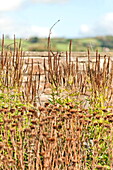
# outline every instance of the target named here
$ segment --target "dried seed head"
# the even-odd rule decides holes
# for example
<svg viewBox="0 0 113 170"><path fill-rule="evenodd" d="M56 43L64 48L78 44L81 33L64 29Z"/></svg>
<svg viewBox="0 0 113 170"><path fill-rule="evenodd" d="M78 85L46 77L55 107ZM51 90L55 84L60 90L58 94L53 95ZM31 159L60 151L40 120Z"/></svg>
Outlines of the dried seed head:
<svg viewBox="0 0 113 170"><path fill-rule="evenodd" d="M4 110L5 109L0 109L0 112L3 112Z"/></svg>
<svg viewBox="0 0 113 170"><path fill-rule="evenodd" d="M17 109L11 108L10 111L12 113L14 113L16 110Z"/></svg>
<svg viewBox="0 0 113 170"><path fill-rule="evenodd" d="M46 152L40 152L41 157L42 156L45 156L46 154Z"/></svg>
<svg viewBox="0 0 113 170"><path fill-rule="evenodd" d="M44 168L48 168L49 167L49 163L47 162L48 163L44 163Z"/></svg>
<svg viewBox="0 0 113 170"><path fill-rule="evenodd" d="M105 115L104 120L107 120L109 118L106 116Z"/></svg>
<svg viewBox="0 0 113 170"><path fill-rule="evenodd" d="M50 134L47 132L45 132L41 135L46 136Z"/></svg>
<svg viewBox="0 0 113 170"><path fill-rule="evenodd" d="M61 119L61 121L65 121L63 120L68 119L68 117L66 113Z"/></svg>
<svg viewBox="0 0 113 170"><path fill-rule="evenodd" d="M84 125L85 121L86 120L83 119L79 120L80 124L80 125Z"/></svg>
<svg viewBox="0 0 113 170"><path fill-rule="evenodd" d="M107 120L111 123L113 122L113 119L111 119Z"/></svg>
<svg viewBox="0 0 113 170"><path fill-rule="evenodd" d="M30 113L27 113L27 116L30 117L32 116L32 113L28 112Z"/></svg>
<svg viewBox="0 0 113 170"><path fill-rule="evenodd" d="M88 124L92 122L90 119L86 119L85 122L86 123Z"/></svg>
<svg viewBox="0 0 113 170"><path fill-rule="evenodd" d="M37 125L37 120L31 120L31 123L35 125Z"/></svg>
<svg viewBox="0 0 113 170"><path fill-rule="evenodd" d="M22 118L22 115L16 115L17 120L18 119Z"/></svg>
<svg viewBox="0 0 113 170"><path fill-rule="evenodd" d="M66 138L67 141L72 141L72 138Z"/></svg>
<svg viewBox="0 0 113 170"><path fill-rule="evenodd" d="M17 121L16 123L14 123L13 122L12 127L18 126L18 125Z"/></svg>
<svg viewBox="0 0 113 170"><path fill-rule="evenodd" d="M40 122L39 125L42 126L43 126L45 122Z"/></svg>
<svg viewBox="0 0 113 170"><path fill-rule="evenodd" d="M17 142L17 145L21 146L23 144L21 142Z"/></svg>
<svg viewBox="0 0 113 170"><path fill-rule="evenodd" d="M30 125L30 127L32 130L36 128L35 127L34 125Z"/></svg>
<svg viewBox="0 0 113 170"><path fill-rule="evenodd" d="M53 119L56 118L52 115L53 116L48 116L45 118L49 119Z"/></svg>
<svg viewBox="0 0 113 170"><path fill-rule="evenodd" d="M57 125L53 125L53 129L57 129Z"/></svg>
<svg viewBox="0 0 113 170"><path fill-rule="evenodd" d="M60 108L56 107L54 107L54 110L59 111L60 111Z"/></svg>
<svg viewBox="0 0 113 170"><path fill-rule="evenodd" d="M27 109L27 107L23 106L21 107L25 112Z"/></svg>
<svg viewBox="0 0 113 170"><path fill-rule="evenodd" d="M45 102L44 107L45 107L49 106L49 102Z"/></svg>
<svg viewBox="0 0 113 170"><path fill-rule="evenodd" d="M79 127L76 128L77 131L81 131L81 128Z"/></svg>
<svg viewBox="0 0 113 170"><path fill-rule="evenodd" d="M47 111L50 113L52 110L52 108L47 108Z"/></svg>
<svg viewBox="0 0 113 170"><path fill-rule="evenodd" d="M98 170L102 170L103 168L103 166L101 165L96 165L95 169L96 167Z"/></svg>
<svg viewBox="0 0 113 170"><path fill-rule="evenodd" d="M23 110L19 108L18 111L18 112L22 112Z"/></svg>
<svg viewBox="0 0 113 170"><path fill-rule="evenodd" d="M39 106L38 109L40 111L45 111L45 108L41 106Z"/></svg>
<svg viewBox="0 0 113 170"><path fill-rule="evenodd" d="M67 102L66 104L67 106L71 104Z"/></svg>
<svg viewBox="0 0 113 170"><path fill-rule="evenodd" d="M32 113L37 113L37 111L33 109L29 109L29 112Z"/></svg>
<svg viewBox="0 0 113 170"><path fill-rule="evenodd" d="M96 119L100 119L101 117L101 115L96 115L95 117Z"/></svg>
<svg viewBox="0 0 113 170"><path fill-rule="evenodd" d="M51 113L51 115L56 115L57 113L56 109L55 111L54 109Z"/></svg>
<svg viewBox="0 0 113 170"><path fill-rule="evenodd" d="M93 116L96 116L98 113L99 112L93 112Z"/></svg>
<svg viewBox="0 0 113 170"><path fill-rule="evenodd" d="M94 126L98 125L98 122L94 122Z"/></svg>
<svg viewBox="0 0 113 170"><path fill-rule="evenodd" d="M82 118L86 117L82 114L77 115L78 118Z"/></svg>
<svg viewBox="0 0 113 170"><path fill-rule="evenodd" d="M30 137L32 138L37 137L37 135L34 131L33 133L31 133Z"/></svg>
<svg viewBox="0 0 113 170"><path fill-rule="evenodd" d="M12 159L10 159L8 160L9 164L13 164L12 163L14 164L14 160Z"/></svg>
<svg viewBox="0 0 113 170"><path fill-rule="evenodd" d="M70 109L70 111L73 115L73 113L77 113L79 112L75 109Z"/></svg>
<svg viewBox="0 0 113 170"><path fill-rule="evenodd" d="M112 118L113 116L113 114L110 114L105 117L109 118Z"/></svg>
<svg viewBox="0 0 113 170"><path fill-rule="evenodd" d="M24 115L24 110L21 110L21 115Z"/></svg>
<svg viewBox="0 0 113 170"><path fill-rule="evenodd" d="M68 111L65 115L69 117L73 115L69 112Z"/></svg>
<svg viewBox="0 0 113 170"><path fill-rule="evenodd" d="M8 123L8 119L5 119L4 117L4 123Z"/></svg>
<svg viewBox="0 0 113 170"><path fill-rule="evenodd" d="M111 117L113 117L113 114L111 114Z"/></svg>
<svg viewBox="0 0 113 170"><path fill-rule="evenodd" d="M87 118L91 118L93 116L91 114L87 114L86 116Z"/></svg>
<svg viewBox="0 0 113 170"><path fill-rule="evenodd" d="M25 127L24 132L26 132L30 133L31 131L31 129L30 128L26 128Z"/></svg>
<svg viewBox="0 0 113 170"><path fill-rule="evenodd" d="M10 112L10 110L6 108L2 110L4 111L2 112L6 113Z"/></svg>
<svg viewBox="0 0 113 170"><path fill-rule="evenodd" d="M58 160L58 163L62 163L62 159L60 157Z"/></svg>
<svg viewBox="0 0 113 170"><path fill-rule="evenodd" d="M48 141L53 142L55 141L55 137L52 137L48 138Z"/></svg>
<svg viewBox="0 0 113 170"><path fill-rule="evenodd" d="M69 105L70 109L74 108L75 105L71 103Z"/></svg>
<svg viewBox="0 0 113 170"><path fill-rule="evenodd" d="M12 115L12 118L15 119L16 119L16 115Z"/></svg>
<svg viewBox="0 0 113 170"><path fill-rule="evenodd" d="M99 140L95 139L93 140L94 144L97 144L99 142L97 141Z"/></svg>
<svg viewBox="0 0 113 170"><path fill-rule="evenodd" d="M3 149L4 145L1 141L0 144L0 150Z"/></svg>
<svg viewBox="0 0 113 170"><path fill-rule="evenodd" d="M103 125L107 128L110 128L110 125L108 124Z"/></svg>
<svg viewBox="0 0 113 170"><path fill-rule="evenodd" d="M6 119L5 122L10 123L13 121L10 119Z"/></svg>
<svg viewBox="0 0 113 170"><path fill-rule="evenodd" d="M61 112L64 113L68 110L65 108L61 108ZM69 108L69 110L70 110L70 109Z"/></svg>
<svg viewBox="0 0 113 170"><path fill-rule="evenodd" d="M11 128L10 131L11 133L15 132L15 128Z"/></svg>
<svg viewBox="0 0 113 170"><path fill-rule="evenodd" d="M102 109L102 111L106 113L107 111L108 113L107 109Z"/></svg>
<svg viewBox="0 0 113 170"><path fill-rule="evenodd" d="M47 117L44 117L44 119L43 117L41 121L47 121Z"/></svg>
<svg viewBox="0 0 113 170"><path fill-rule="evenodd" d="M8 125L4 128L7 130L9 130L10 127Z"/></svg>
<svg viewBox="0 0 113 170"><path fill-rule="evenodd" d="M62 128L62 124L58 124L58 129L61 129Z"/></svg>
<svg viewBox="0 0 113 170"><path fill-rule="evenodd" d="M64 136L62 135L64 134L60 133L56 135L59 137Z"/></svg>
<svg viewBox="0 0 113 170"><path fill-rule="evenodd" d="M4 125L4 123L2 122L0 122L0 126Z"/></svg>
<svg viewBox="0 0 113 170"><path fill-rule="evenodd" d="M102 126L104 123L103 122L99 122L99 126Z"/></svg>

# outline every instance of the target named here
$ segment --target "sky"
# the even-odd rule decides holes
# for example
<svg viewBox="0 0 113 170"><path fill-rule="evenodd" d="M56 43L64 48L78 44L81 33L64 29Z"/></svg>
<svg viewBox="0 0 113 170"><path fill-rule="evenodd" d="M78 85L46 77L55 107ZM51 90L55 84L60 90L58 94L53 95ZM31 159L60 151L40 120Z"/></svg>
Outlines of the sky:
<svg viewBox="0 0 113 170"><path fill-rule="evenodd" d="M6 37L8 34L11 39L14 35L18 38L27 38L35 36L47 38L49 34L50 29L54 23L60 20L52 29L51 33L51 37L77 38L87 37L91 37L107 35L113 35L113 0L0 0L0 38L4 34Z"/></svg>

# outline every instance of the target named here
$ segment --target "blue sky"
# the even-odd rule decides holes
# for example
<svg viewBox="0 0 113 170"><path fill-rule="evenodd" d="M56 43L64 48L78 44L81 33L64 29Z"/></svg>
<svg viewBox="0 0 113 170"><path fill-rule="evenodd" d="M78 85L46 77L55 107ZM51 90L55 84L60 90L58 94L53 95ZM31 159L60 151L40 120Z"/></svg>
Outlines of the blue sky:
<svg viewBox="0 0 113 170"><path fill-rule="evenodd" d="M28 38L32 36L46 37L48 36L50 27L58 20L60 19L60 22L56 24L52 31L52 36L71 38L88 37L92 36L105 35L113 35L113 1L111 0L0 0L0 36L2 36L2 34L8 35L12 38L14 34L19 38Z"/></svg>

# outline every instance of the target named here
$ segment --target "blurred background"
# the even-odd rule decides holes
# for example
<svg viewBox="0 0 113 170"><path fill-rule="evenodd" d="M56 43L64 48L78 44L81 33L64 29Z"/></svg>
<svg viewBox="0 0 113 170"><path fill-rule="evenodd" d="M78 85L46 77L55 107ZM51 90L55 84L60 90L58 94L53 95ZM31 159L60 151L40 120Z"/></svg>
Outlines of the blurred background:
<svg viewBox="0 0 113 170"><path fill-rule="evenodd" d="M109 51L113 49L113 1L111 0L79 0L0 0L0 34L1 40L4 33L6 44L11 43L15 33L15 35L17 40L21 38L23 40L22 43L23 50L39 51L43 51L47 50L47 38L49 34L49 31L52 25L58 20L61 20L52 29L51 39L53 51L64 51L68 50L69 42L71 38L73 41L72 51L84 51L88 47L93 51L98 48L98 50L103 51Z"/></svg>

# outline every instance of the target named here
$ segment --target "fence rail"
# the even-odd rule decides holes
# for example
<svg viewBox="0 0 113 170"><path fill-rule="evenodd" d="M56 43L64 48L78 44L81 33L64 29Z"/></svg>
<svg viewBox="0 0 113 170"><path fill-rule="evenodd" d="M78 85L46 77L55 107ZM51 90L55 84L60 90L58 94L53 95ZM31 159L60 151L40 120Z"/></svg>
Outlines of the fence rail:
<svg viewBox="0 0 113 170"><path fill-rule="evenodd" d="M48 57L48 52L47 51L43 52L37 52L27 51L23 53L24 57ZM88 52L87 51L85 52L71 52L71 57L87 57L88 56ZM101 57L106 56L104 55L108 56L113 57L113 52L98 52L98 55L99 53ZM65 57L66 56L66 52L61 52L58 54L62 57ZM96 54L96 52L90 52L90 56L94 57ZM56 54L56 52L53 53ZM53 56L52 54L51 56Z"/></svg>
<svg viewBox="0 0 113 170"><path fill-rule="evenodd" d="M18 86L22 88L19 90L23 92L23 100L24 100L39 104L43 104L50 96L51 92L51 84L50 86L51 81L54 81L60 84L62 87L66 85L67 86L69 79L73 77L73 81L74 85L78 88L79 87L81 88L84 84L88 84L87 83L85 78L90 72L92 77L96 78L96 80L101 82L102 74L104 78L106 74L110 73L110 75L113 75L113 52L102 52L98 53L94 52L90 52L88 55L88 52L66 52L68 53L62 52L57 54L57 52L50 53L50 57L48 57L48 52L33 52L29 51L23 52L23 56L21 52L15 50L15 53L10 51L5 53L5 51L0 53L0 61L1 71L5 77L3 75L3 79L6 86L9 86L11 83L11 86L15 85L15 82L17 82ZM109 82L111 80L113 85L113 78L109 78ZM108 81L107 77L106 79L106 83Z"/></svg>
<svg viewBox="0 0 113 170"><path fill-rule="evenodd" d="M47 51L41 52L39 52L35 51L37 52L33 51L24 51L26 52L22 52L24 58L25 57L29 58L27 57L32 58L37 58L41 57L44 58L48 57L48 52ZM68 53L66 54L66 52L59 52L58 55L61 57L67 57L65 56L68 54L72 56L70 57L80 57L78 58L84 57L88 57L88 52L87 51L85 52L67 52ZM98 52L99 55L100 53L100 57L104 57L105 55L109 57L113 57L113 52ZM91 52L89 54L91 57L95 57L96 56L96 52ZM56 52L52 52L54 53L50 52L51 57L52 57L56 54L58 53ZM2 54L3 56L3 54L4 53L0 52L0 59Z"/></svg>

